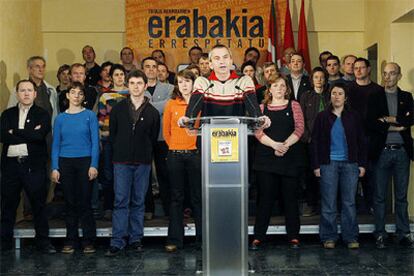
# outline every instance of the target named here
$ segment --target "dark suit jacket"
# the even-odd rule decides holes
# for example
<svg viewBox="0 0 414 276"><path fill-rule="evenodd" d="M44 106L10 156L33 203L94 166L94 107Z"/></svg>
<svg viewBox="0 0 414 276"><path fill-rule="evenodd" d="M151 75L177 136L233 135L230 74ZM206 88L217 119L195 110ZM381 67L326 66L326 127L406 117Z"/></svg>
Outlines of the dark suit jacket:
<svg viewBox="0 0 414 276"><path fill-rule="evenodd" d="M5 110L1 116L0 139L3 144L2 159L2 169L7 159L7 154L9 146L25 143L27 144L28 153L30 165L33 168L45 168L48 156L46 142L46 137L51 129L51 120L47 111L33 104L28 113L24 127L24 129L18 129L19 111L17 105L6 110ZM11 128L13 130L13 134L8 133ZM38 125L41 128L35 129Z"/></svg>
<svg viewBox="0 0 414 276"><path fill-rule="evenodd" d="M373 160L377 160L385 146L385 144L390 124L379 120L378 119L389 115L388 106L385 91L383 90L379 92L371 94L368 99L367 114L367 130L369 137L369 157ZM413 108L413 98L411 93L403 91L398 88L398 100L397 115L396 119L399 126L403 126L407 128L406 130L400 132L404 142L404 147L410 159L413 159L413 140L411 134L411 127L414 123Z"/></svg>
<svg viewBox="0 0 414 276"><path fill-rule="evenodd" d="M295 100L299 102L301 98L302 94L310 90L311 90L311 86L309 76L306 75L302 75L298 92L296 97L295 98L294 92L292 78L290 74L286 76L288 83L289 86L291 90L291 94L290 98L291 100Z"/></svg>

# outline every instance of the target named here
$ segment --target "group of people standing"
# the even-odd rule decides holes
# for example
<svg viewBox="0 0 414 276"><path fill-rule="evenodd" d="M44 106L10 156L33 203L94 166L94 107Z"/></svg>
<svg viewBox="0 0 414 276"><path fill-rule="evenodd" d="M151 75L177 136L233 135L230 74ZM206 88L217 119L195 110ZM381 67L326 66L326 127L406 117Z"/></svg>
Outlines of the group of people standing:
<svg viewBox="0 0 414 276"><path fill-rule="evenodd" d="M258 116L265 124L254 133L257 141L251 150L258 194L254 236L250 248L257 251L265 241L274 202L279 193L282 200L288 241L291 248L300 248L300 217L297 192L301 181L305 181L309 205L316 209L320 198L320 238L325 248L333 249L339 239L337 228L337 201L339 193L342 239L350 249L359 248L355 198L359 179L369 173L364 185L369 207L373 207L376 229L377 248L384 248L386 244L385 219L385 203L388 179L394 177L398 241L401 245L412 246L407 211L407 194L410 160L414 157L410 128L413 123L413 100L411 94L398 89L401 70L397 63L389 63L383 68L384 88L369 79L370 65L368 60L350 55L344 58L346 65L352 60L351 71L347 66L342 77L339 71L339 58L326 51L320 55L321 66L305 72L302 54L287 50L284 56L286 66L280 69L273 63L265 63L263 68L255 66L261 54L254 48L248 48L239 75L234 69L232 54L226 46L216 44L206 56L200 52L197 62L207 58L210 69L201 71L193 64L174 75L174 86L158 79L158 66L166 64L155 60L165 58L163 51L154 51L154 57L145 58L141 64L142 71L127 65L103 63L99 71L100 79L91 87L94 57L93 47L87 46L83 49L86 65L76 64L58 71L58 78L64 80L66 70L71 81L58 87L59 95L49 88L40 76L46 61L39 56L28 60L30 79L19 81L16 86L17 105L5 110L1 117L2 166L1 205L1 228L2 250L11 249L16 210L23 187L28 195L35 219L36 244L41 251L51 253L57 252L48 240L48 224L45 212L49 147L51 152L51 180L62 185L65 201L67 237L62 253L72 254L79 245L78 228L80 223L83 231L81 246L84 253L95 253L96 226L91 205L92 195L98 174L99 154L103 160L101 170L105 213L112 221L112 236L107 256L116 256L126 248L139 252L142 248L146 194L150 186L151 167L154 159L164 210L169 216L168 236L165 250L172 253L184 246L183 212L185 195L189 196L196 229L196 243L201 241L201 154L198 140L179 125L198 116ZM121 58L127 59L130 48L121 50ZM48 140L53 124L53 139Z"/></svg>

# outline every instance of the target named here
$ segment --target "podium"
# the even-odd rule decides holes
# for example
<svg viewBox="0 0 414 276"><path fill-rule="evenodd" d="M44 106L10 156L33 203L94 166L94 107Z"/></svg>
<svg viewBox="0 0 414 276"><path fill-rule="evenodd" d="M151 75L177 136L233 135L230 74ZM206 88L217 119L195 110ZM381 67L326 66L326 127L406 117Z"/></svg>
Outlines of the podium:
<svg viewBox="0 0 414 276"><path fill-rule="evenodd" d="M197 120L200 124L198 131L202 139L202 235L203 275L248 275L248 163L248 135L252 133L254 129L258 127L260 122L257 118L243 117L203 117L198 119L191 119L189 123L193 123Z"/></svg>

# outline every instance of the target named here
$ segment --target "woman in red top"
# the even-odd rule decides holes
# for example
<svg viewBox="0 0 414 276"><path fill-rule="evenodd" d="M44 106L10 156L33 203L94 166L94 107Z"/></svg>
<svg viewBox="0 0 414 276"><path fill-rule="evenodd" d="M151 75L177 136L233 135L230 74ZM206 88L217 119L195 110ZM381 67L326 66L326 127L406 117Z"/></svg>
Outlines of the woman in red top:
<svg viewBox="0 0 414 276"><path fill-rule="evenodd" d="M185 190L186 185L190 187L191 202L196 230L196 240L201 242L201 163L200 154L196 146L196 136L189 135L186 129L180 128L178 124L178 119L184 115L193 89L193 85L195 78L194 73L187 69L177 73L174 90L171 98L166 104L163 117L163 134L169 149L167 160L168 171L171 183L170 192L171 196L170 211L170 218L168 230L168 238L165 248L167 252L173 252L183 247L184 228L183 225L183 206Z"/></svg>

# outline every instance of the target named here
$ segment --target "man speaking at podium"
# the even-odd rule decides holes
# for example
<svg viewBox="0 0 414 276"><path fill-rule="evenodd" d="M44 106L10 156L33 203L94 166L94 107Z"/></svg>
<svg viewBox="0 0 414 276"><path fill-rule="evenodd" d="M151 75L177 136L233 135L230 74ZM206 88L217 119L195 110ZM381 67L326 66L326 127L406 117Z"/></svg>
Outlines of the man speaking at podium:
<svg viewBox="0 0 414 276"><path fill-rule="evenodd" d="M212 48L209 54L210 67L213 71L208 78L202 77L198 77L194 84L194 89L188 106L186 112L186 116L181 117L179 121L180 125L187 123L189 119L196 117L199 112L202 111L202 116L245 116L258 117L264 121L263 128L270 126L270 120L267 116L263 116L256 98L255 91L255 87L252 79L247 76L239 77L236 72L230 70L233 63L231 52L225 45L217 45Z"/></svg>

